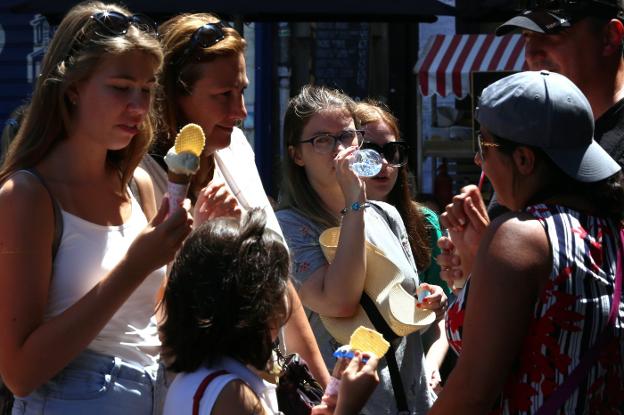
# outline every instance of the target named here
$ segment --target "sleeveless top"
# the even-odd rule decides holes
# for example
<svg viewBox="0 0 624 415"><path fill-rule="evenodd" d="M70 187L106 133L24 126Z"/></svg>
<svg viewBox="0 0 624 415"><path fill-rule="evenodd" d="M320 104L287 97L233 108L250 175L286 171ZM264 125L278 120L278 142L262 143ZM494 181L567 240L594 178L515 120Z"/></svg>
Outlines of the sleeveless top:
<svg viewBox="0 0 624 415"><path fill-rule="evenodd" d="M551 274L535 305L527 336L500 398L492 412L498 414L531 414L538 410L549 396L578 365L587 350L591 348L606 327L612 305L618 252L623 249L618 246L619 232L617 225L612 221L582 213L565 207L540 204L524 209L543 225L550 243L553 261ZM624 404L624 303L620 302L614 336L601 352L597 361L561 409L566 414L618 413ZM462 329L470 284L469 279L465 287L448 311L446 328L451 347L460 354Z"/></svg>
<svg viewBox="0 0 624 415"><path fill-rule="evenodd" d="M51 282L44 317L46 321L61 313L79 300L116 266L125 255L130 245L141 231L147 226L147 220L136 198L131 194L131 216L120 226L105 226L92 223L61 209L63 232L53 265ZM157 293L165 274L165 266L150 274L126 301L89 345L88 349L101 354L118 357L126 361L145 366L153 365L158 359L160 345L154 313Z"/></svg>
<svg viewBox="0 0 624 415"><path fill-rule="evenodd" d="M241 380L251 388L259 399L266 413L276 415L280 414L277 403L276 386L264 380L237 360L227 357L220 358L210 367L201 367L194 372L186 373L179 373L169 387L164 407L163 415L192 414L193 397L204 378L214 372L226 369L228 373L215 377L209 384L200 400L199 415L210 415L217 399L225 386L233 380Z"/></svg>

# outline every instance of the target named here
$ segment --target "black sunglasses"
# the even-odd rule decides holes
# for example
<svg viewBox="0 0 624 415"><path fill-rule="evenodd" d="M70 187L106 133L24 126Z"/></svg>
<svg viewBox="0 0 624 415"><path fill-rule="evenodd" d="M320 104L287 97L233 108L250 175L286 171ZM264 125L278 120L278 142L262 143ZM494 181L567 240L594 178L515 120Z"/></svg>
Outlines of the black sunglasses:
<svg viewBox="0 0 624 415"><path fill-rule="evenodd" d="M387 142L382 146L368 141L364 141L361 147L375 150L384 157L390 166L395 167L402 167L408 162L408 145L404 142L396 141L398 142Z"/></svg>
<svg viewBox="0 0 624 415"><path fill-rule="evenodd" d="M126 34L131 24L143 31L158 37L158 32L156 23L151 19L145 15L141 14L134 14L130 16L114 11L97 12L91 16L91 19L97 22L100 26L108 31L107 35L120 36Z"/></svg>
<svg viewBox="0 0 624 415"><path fill-rule="evenodd" d="M101 31L97 29L94 30L86 26L92 26L87 23L83 29L73 42L66 58L68 61L83 45L88 32L103 37L111 37L121 36L126 34L131 24L140 30L152 35L156 38L158 37L158 32L156 23L151 19L145 15L141 14L135 14L128 16L120 12L109 10L110 11L99 12L90 16L89 22L94 21L100 29L105 29Z"/></svg>
<svg viewBox="0 0 624 415"><path fill-rule="evenodd" d="M199 48L204 49L212 46L223 40L225 37L224 29L229 27L220 21L215 23L207 23L197 28L191 37L189 43L180 54L178 58L171 62L175 65L179 65L188 59L192 55L196 53Z"/></svg>

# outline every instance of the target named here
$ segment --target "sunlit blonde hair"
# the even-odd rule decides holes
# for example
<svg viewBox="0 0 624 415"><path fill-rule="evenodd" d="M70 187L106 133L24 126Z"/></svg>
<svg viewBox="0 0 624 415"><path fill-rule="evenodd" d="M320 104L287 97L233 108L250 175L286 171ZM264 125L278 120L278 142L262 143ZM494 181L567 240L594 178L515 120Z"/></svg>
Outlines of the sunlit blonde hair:
<svg viewBox="0 0 624 415"><path fill-rule="evenodd" d="M41 73L36 83L28 112L0 170L0 181L4 180L15 170L34 166L44 158L57 142L66 138L71 127L73 109L67 93L69 89L77 83L90 77L100 61L110 55L120 55L133 51L141 51L151 55L159 67L162 62L162 52L158 40L153 36L131 25L126 34L117 36L105 36L96 31L98 24L90 18L98 12L115 11L128 16L132 14L128 10L117 5L92 1L75 5L64 17L54 35L42 62ZM107 160L112 167L118 169L122 176L122 190L127 184L140 160L149 146L153 133L151 108L149 117L139 126L140 131L123 150L109 150Z"/></svg>
<svg viewBox="0 0 624 415"><path fill-rule="evenodd" d="M198 28L208 23L217 23L221 19L209 13L197 13L195 14L181 14L166 21L159 28L164 55L164 66L160 78L161 89L157 100L158 104L159 118L158 131L159 143L168 148L176 134L179 127L189 120L184 120L178 106L178 98L190 94L195 83L199 80L201 73L200 63L212 61L217 58L245 52L246 42L235 29L228 27L223 28L225 38L210 47L204 48L199 47L184 59L180 59L183 52L189 45L192 37Z"/></svg>

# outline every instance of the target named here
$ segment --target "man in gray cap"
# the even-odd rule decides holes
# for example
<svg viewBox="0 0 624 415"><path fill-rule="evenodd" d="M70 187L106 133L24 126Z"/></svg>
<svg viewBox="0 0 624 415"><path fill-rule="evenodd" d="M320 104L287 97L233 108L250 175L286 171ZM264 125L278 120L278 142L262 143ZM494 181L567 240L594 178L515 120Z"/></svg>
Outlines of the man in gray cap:
<svg viewBox="0 0 624 415"><path fill-rule="evenodd" d="M575 83L589 100L595 120L595 139L620 165L624 165L624 62L623 51L624 29L624 0L532 0L527 10L506 22L497 29L496 34L505 34L513 30L521 29L526 41L525 55L529 69L534 70L545 69L563 74Z"/></svg>

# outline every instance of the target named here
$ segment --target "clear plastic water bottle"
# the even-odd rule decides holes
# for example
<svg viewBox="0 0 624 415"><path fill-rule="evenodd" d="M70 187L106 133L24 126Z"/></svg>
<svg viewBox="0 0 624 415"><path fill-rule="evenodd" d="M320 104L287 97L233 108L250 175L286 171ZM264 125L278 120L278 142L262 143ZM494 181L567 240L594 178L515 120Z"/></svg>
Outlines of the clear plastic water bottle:
<svg viewBox="0 0 624 415"><path fill-rule="evenodd" d="M350 162L350 168L360 177L372 177L377 175L382 170L382 157L378 152L372 149L359 149L353 153L353 156Z"/></svg>

